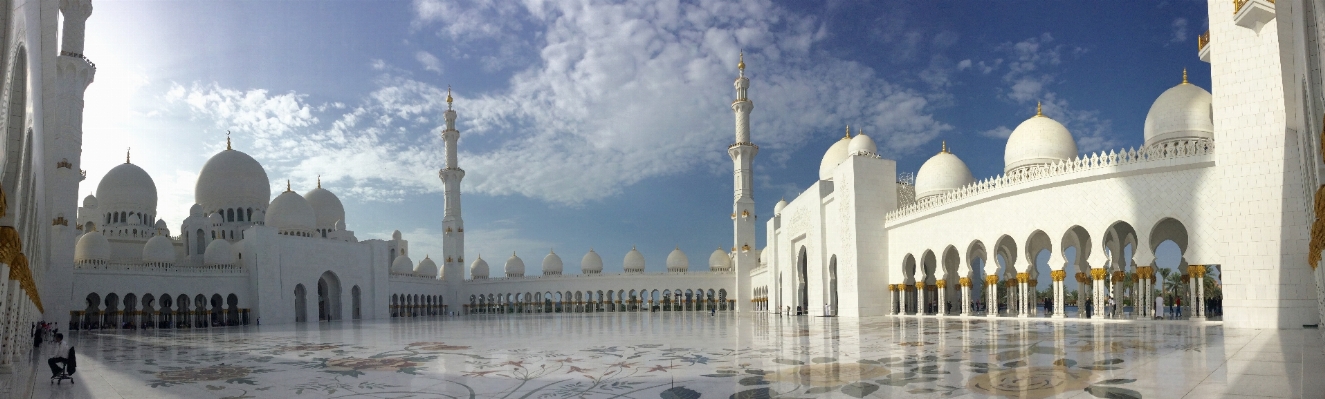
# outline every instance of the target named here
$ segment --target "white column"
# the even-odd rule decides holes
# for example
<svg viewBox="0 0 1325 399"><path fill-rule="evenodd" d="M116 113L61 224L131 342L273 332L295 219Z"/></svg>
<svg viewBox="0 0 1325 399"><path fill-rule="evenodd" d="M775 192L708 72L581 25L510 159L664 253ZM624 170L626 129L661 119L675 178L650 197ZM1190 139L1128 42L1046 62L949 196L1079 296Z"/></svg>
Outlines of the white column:
<svg viewBox="0 0 1325 399"><path fill-rule="evenodd" d="M1018 302L1017 306L1018 312L1018 317L1025 318L1029 316L1027 301L1028 298L1026 289L1027 285L1027 273L1018 273L1017 278L1017 298Z"/></svg>
<svg viewBox="0 0 1325 399"><path fill-rule="evenodd" d="M938 316L946 316L946 281L940 280L936 281L937 289L937 300L936 304L937 308L936 311Z"/></svg>
<svg viewBox="0 0 1325 399"><path fill-rule="evenodd" d="M971 312L970 305L971 305L970 290L970 279L967 277L962 277L959 281L960 286L961 310L961 316L970 316Z"/></svg>
<svg viewBox="0 0 1325 399"><path fill-rule="evenodd" d="M1092 319L1104 319L1104 304L1107 300L1104 295L1108 292L1105 285L1105 277L1108 273L1106 269L1098 268L1091 269L1092 285Z"/></svg>
<svg viewBox="0 0 1325 399"><path fill-rule="evenodd" d="M998 317L998 306L997 302L998 296L998 284L997 277L992 275L987 277L986 286L987 317Z"/></svg>

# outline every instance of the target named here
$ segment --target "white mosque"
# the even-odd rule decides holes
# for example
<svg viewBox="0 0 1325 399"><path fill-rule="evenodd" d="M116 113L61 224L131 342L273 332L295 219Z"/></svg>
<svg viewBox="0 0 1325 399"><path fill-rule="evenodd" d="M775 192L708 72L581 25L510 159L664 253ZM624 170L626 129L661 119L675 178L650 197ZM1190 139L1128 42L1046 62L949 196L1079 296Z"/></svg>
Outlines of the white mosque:
<svg viewBox="0 0 1325 399"><path fill-rule="evenodd" d="M590 249L575 272L554 252L543 256L540 276L525 276L525 260L513 254L496 274L482 257L466 260L457 146L460 134L449 95L443 133L447 163L439 172L444 189L443 254L415 259L402 235L361 240L346 225L350 219L336 195L319 187L300 194L289 188L272 198L270 178L262 164L230 144L205 163L195 187L195 202L176 232L157 213L156 185L127 155L78 206L83 91L92 81L96 68L82 53L84 24L92 9L88 1L37 0L7 4L3 90L0 231L0 360L2 370L30 345L22 332L32 320L57 320L83 328L193 328L252 323L286 323L483 313L694 311L797 312L820 316L1039 317L1035 287L1040 279L1052 280L1053 318L1063 318L1067 278L1080 282L1083 298L1094 298L1092 317L1106 317L1103 298L1130 299L1141 306L1125 317L1145 319L1153 314L1152 290L1127 287L1157 286L1156 249L1171 242L1181 255L1177 271L1191 282L1185 297L1195 319L1206 317L1202 275L1218 272L1222 286L1223 323L1228 327L1295 328L1319 323L1325 310L1325 268L1317 267L1325 245L1325 165L1322 161L1323 102L1319 35L1314 21L1325 16L1299 0L1209 0L1210 31L1199 38L1198 55L1211 66L1212 86L1208 91L1174 75L1175 87L1159 89L1145 121L1142 146L1081 155L1071 131L1038 109L1013 131L1004 148L1005 173L978 179L946 144L910 178L877 152L873 138L848 131L823 155L818 178L794 200L756 206L751 172L758 149L749 124L754 108L742 59L734 86L735 142L727 148L734 166L733 242L709 254L707 270L692 270L689 258L679 247L667 257L666 273L644 273L644 255L632 248L621 257L622 274L602 274L605 256ZM63 35L57 48L54 13L24 12L37 7L61 10ZM765 209L766 236L761 249L756 238L757 209ZM1049 276L1040 276L1036 263L1047 251Z"/></svg>

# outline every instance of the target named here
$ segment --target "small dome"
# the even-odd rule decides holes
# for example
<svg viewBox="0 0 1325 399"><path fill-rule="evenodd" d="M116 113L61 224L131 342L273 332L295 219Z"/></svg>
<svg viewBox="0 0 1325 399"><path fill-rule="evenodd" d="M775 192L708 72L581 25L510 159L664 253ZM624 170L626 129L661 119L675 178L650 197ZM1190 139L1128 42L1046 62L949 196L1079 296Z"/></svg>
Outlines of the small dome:
<svg viewBox="0 0 1325 399"><path fill-rule="evenodd" d="M626 254L623 263L625 273L643 273L645 266L645 260L641 253L632 245L632 249Z"/></svg>
<svg viewBox="0 0 1325 399"><path fill-rule="evenodd" d="M1200 87L1189 83L1184 82L1165 91L1155 100L1147 114L1144 124L1144 135L1146 146L1170 140L1200 138L1213 139L1212 94Z"/></svg>
<svg viewBox="0 0 1325 399"><path fill-rule="evenodd" d="M227 240L219 239L213 239L206 247L204 255L204 265L208 266L225 265L234 265L234 255L231 246Z"/></svg>
<svg viewBox="0 0 1325 399"><path fill-rule="evenodd" d="M727 271L731 270L733 266L733 262L729 254L718 247L710 256L709 263L710 270L715 271Z"/></svg>
<svg viewBox="0 0 1325 399"><path fill-rule="evenodd" d="M393 260L389 271L394 274L412 274L414 270L415 266L411 259L405 255L399 255Z"/></svg>
<svg viewBox="0 0 1325 399"><path fill-rule="evenodd" d="M343 231L347 230L345 224L343 220L338 220L335 225L335 231Z"/></svg>
<svg viewBox="0 0 1325 399"><path fill-rule="evenodd" d="M523 277L525 272L525 266L523 261L513 252L512 256L507 260L504 266L504 270L507 277Z"/></svg>
<svg viewBox="0 0 1325 399"><path fill-rule="evenodd" d="M98 203L96 197L90 194L84 198L82 206L86 208L96 208Z"/></svg>
<svg viewBox="0 0 1325 399"><path fill-rule="evenodd" d="M667 256L666 263L667 269L669 273L680 273L688 271L689 262L687 257L683 251L677 247Z"/></svg>
<svg viewBox="0 0 1325 399"><path fill-rule="evenodd" d="M962 187L975 181L967 165L955 155L948 151L945 144L942 151L932 157L921 166L915 177L915 189L917 198L923 198L948 192Z"/></svg>
<svg viewBox="0 0 1325 399"><path fill-rule="evenodd" d="M595 252L591 249L582 259L582 263L581 266L583 274L600 274L603 269L603 261L600 255Z"/></svg>
<svg viewBox="0 0 1325 399"><path fill-rule="evenodd" d="M1060 123L1041 114L1036 115L1023 122L1015 128L1009 137L1005 149L1005 172L1027 166L1052 163L1077 157L1077 146L1068 129Z"/></svg>
<svg viewBox="0 0 1325 399"><path fill-rule="evenodd" d="M438 275L438 268L434 261L425 255L425 259L421 260L418 265L414 268L413 273L417 275L436 278Z"/></svg>
<svg viewBox="0 0 1325 399"><path fill-rule="evenodd" d="M174 264L176 259L173 243L170 239L162 235L157 235L148 240L143 248L143 262L149 264L157 264L161 263L170 264Z"/></svg>
<svg viewBox="0 0 1325 399"><path fill-rule="evenodd" d="M104 263L108 261L110 256L110 247L107 239L99 232L93 231L82 235L76 243L75 254L75 262L79 263L90 262Z"/></svg>
<svg viewBox="0 0 1325 399"><path fill-rule="evenodd" d="M318 187L306 193L304 197L312 208L316 217L315 228L321 230L330 230L336 228L336 222L344 220L345 214L343 205L336 195L329 191L321 188L320 181Z"/></svg>
<svg viewBox="0 0 1325 399"><path fill-rule="evenodd" d="M158 219L154 226L157 231L157 235L162 235L169 236L170 232L169 227L163 219Z"/></svg>
<svg viewBox="0 0 1325 399"><path fill-rule="evenodd" d="M402 239L402 235L400 231L399 230L395 230L392 234L392 240L397 240L397 241Z"/></svg>
<svg viewBox="0 0 1325 399"><path fill-rule="evenodd" d="M275 198L268 208L265 224L275 228L282 233L294 233L311 234L317 220L313 209L305 198L292 191L285 191Z"/></svg>
<svg viewBox="0 0 1325 399"><path fill-rule="evenodd" d="M489 277L489 267L486 261L481 258L479 255L470 266L471 279L485 279Z"/></svg>
<svg viewBox="0 0 1325 399"><path fill-rule="evenodd" d="M543 260L542 265L542 271L543 275L561 275L563 271L563 261L558 255L551 251Z"/></svg>
<svg viewBox="0 0 1325 399"><path fill-rule="evenodd" d="M204 216L204 212L202 206L198 204L193 204L190 208L189 213L191 217L200 217Z"/></svg>
<svg viewBox="0 0 1325 399"><path fill-rule="evenodd" d="M237 150L227 149L216 154L205 163L199 174L195 187L195 202L201 205L207 211L239 207L246 208L263 209L268 205L271 189L267 174L261 164L245 153Z"/></svg>
<svg viewBox="0 0 1325 399"><path fill-rule="evenodd" d="M157 190L153 179L142 169L136 165L129 163L125 163L112 168L102 179L97 187L95 202L100 210L111 211L137 211L155 215L157 204Z"/></svg>
<svg viewBox="0 0 1325 399"><path fill-rule="evenodd" d="M827 180L832 178L832 174L836 167L843 161L847 159L848 155L848 149L851 139L848 137L843 137L832 145L826 152L822 159L819 172L820 180Z"/></svg>
<svg viewBox="0 0 1325 399"><path fill-rule="evenodd" d="M780 201L775 204L774 214L776 215L780 215L781 213L785 208L788 204L788 202L784 200L786 199L781 199Z"/></svg>
<svg viewBox="0 0 1325 399"><path fill-rule="evenodd" d="M858 134L850 140L847 151L849 155L855 155L876 156L877 152L877 147L874 141L868 136L864 134Z"/></svg>
<svg viewBox="0 0 1325 399"><path fill-rule="evenodd" d="M212 226L218 226L224 223L224 217L217 213L213 213L207 217L209 222Z"/></svg>

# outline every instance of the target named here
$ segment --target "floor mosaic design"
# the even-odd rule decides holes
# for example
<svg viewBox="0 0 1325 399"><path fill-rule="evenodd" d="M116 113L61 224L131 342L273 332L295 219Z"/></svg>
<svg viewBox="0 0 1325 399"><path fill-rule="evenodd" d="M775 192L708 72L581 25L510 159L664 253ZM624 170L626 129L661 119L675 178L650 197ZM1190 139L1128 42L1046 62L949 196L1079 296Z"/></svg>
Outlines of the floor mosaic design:
<svg viewBox="0 0 1325 399"><path fill-rule="evenodd" d="M82 332L72 335L80 354L77 385L49 386L39 375L35 398L406 398L657 398L980 397L1181 398L1203 384L1235 385L1240 375L1224 372L1226 356L1257 340L1263 330L1225 330L1219 325L1180 323L1055 323L1044 320L949 320L885 317L860 319L688 313L610 313L579 315L468 316L410 320L347 322L184 331Z"/></svg>

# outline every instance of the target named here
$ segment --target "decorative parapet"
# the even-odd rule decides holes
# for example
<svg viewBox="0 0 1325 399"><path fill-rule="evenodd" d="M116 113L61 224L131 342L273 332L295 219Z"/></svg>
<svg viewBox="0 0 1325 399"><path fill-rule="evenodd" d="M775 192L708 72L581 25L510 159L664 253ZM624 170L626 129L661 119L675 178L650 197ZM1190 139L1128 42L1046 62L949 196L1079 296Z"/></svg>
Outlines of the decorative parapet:
<svg viewBox="0 0 1325 399"><path fill-rule="evenodd" d="M100 261L83 261L75 264L75 270L82 272L99 271L145 273L190 274L246 274L245 268L235 265L189 266L181 266L163 263L139 264L112 263Z"/></svg>
<svg viewBox="0 0 1325 399"><path fill-rule="evenodd" d="M434 276L421 275L410 273L394 273L394 272L389 274L392 279L419 280L422 281L436 281L438 282L443 281Z"/></svg>
<svg viewBox="0 0 1325 399"><path fill-rule="evenodd" d="M607 278L617 276L626 276L630 277L647 276L665 276L688 275L729 275L734 274L730 271L712 270L710 271L663 272L641 272L619 273L596 273L574 274L548 275L529 275L517 277L501 277L479 278L472 278L465 281L476 282L480 281L491 282L522 281L531 281L543 279L566 279L589 278Z"/></svg>
<svg viewBox="0 0 1325 399"><path fill-rule="evenodd" d="M981 197L1010 188L1028 186L1050 178L1128 165L1138 165L1155 162L1193 157L1213 155L1215 150L1214 141L1207 139L1192 139L1188 140L1176 140L1119 152L1111 151L1106 154L1101 152L1034 168L1017 170L1005 175L1001 175L973 183L945 194L929 197L924 201L889 212L885 217L885 221L892 221L912 214L962 201Z"/></svg>
<svg viewBox="0 0 1325 399"><path fill-rule="evenodd" d="M1208 63L1210 62L1210 58L1211 48L1210 44L1211 34L1208 29L1206 32L1198 36L1198 55L1201 60Z"/></svg>

